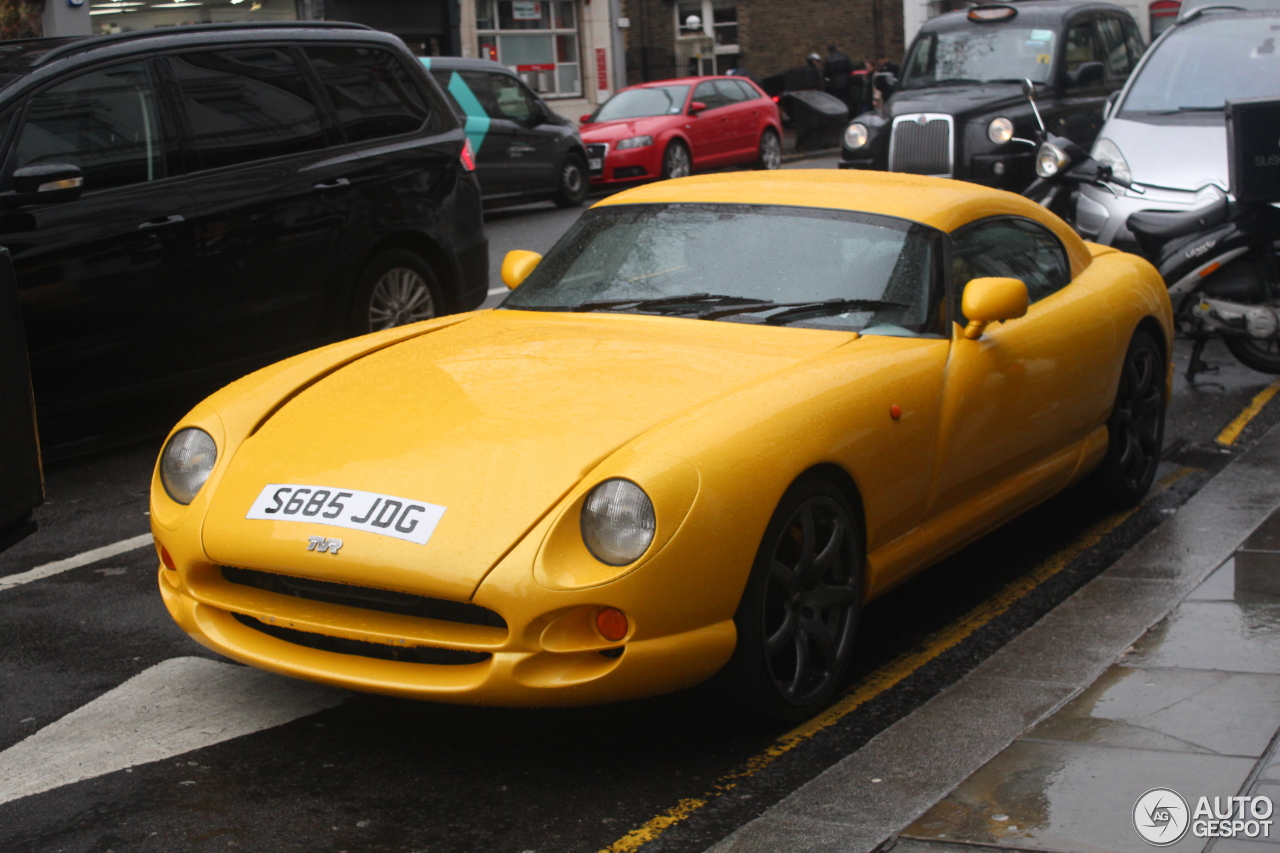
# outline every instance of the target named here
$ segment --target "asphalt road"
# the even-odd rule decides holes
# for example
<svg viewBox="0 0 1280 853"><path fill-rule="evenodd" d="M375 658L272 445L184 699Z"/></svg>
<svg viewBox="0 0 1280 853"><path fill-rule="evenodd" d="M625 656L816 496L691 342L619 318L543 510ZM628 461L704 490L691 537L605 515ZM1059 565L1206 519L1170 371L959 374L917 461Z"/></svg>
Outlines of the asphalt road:
<svg viewBox="0 0 1280 853"><path fill-rule="evenodd" d="M861 625L850 695L882 685L810 730L782 740L785 727L746 723L726 714L705 691L599 708L526 711L456 708L313 688L226 663L192 642L170 622L155 590L156 559L150 547L136 549L43 579L13 586L25 571L147 532L147 485L158 441L57 465L47 472L48 503L37 512L41 531L0 557L0 850L9 851L433 851L701 851L949 685L1097 573L1183 502L1243 446L1280 417L1280 404L1265 405L1230 447L1214 441L1272 380L1237 365L1223 347L1212 346L1206 356L1221 369L1192 388L1179 377L1169 413L1161 485L1142 509L1125 519L1105 518L1076 494L1062 495L869 606ZM492 213L489 231L496 260L510 248L547 249L581 212L533 206ZM1190 347L1180 344L1176 355L1181 370Z"/></svg>

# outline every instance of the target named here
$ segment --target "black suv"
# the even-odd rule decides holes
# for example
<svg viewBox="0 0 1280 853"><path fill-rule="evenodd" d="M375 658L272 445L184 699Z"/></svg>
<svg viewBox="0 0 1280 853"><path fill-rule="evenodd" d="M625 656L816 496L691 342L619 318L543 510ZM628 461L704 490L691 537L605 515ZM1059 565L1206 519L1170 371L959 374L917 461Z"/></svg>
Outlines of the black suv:
<svg viewBox="0 0 1280 853"><path fill-rule="evenodd" d="M122 404L138 398L165 399L178 415L216 385L270 361L343 337L477 307L486 297L488 256L478 185L463 129L443 93L398 38L356 25L309 23L290 25L195 25L90 38L13 41L0 44L0 242L13 256L29 344L34 387L46 446L129 427ZM113 412L115 424L86 422L87 413Z"/></svg>
<svg viewBox="0 0 1280 853"><path fill-rule="evenodd" d="M876 76L877 87L891 95L881 109L858 116L846 127L842 141L842 168L870 168L958 178L1016 192L1025 188L1034 177L1034 134L1037 127L1031 104L1019 88L1024 78L1036 85L1036 101L1049 131L1089 148L1102 125L1104 102L1122 87L1146 46L1129 13L1117 5L1070 0L977 6L928 20L909 49L900 80L885 73Z"/></svg>
<svg viewBox="0 0 1280 853"><path fill-rule="evenodd" d="M443 57L421 57L422 62L448 94L464 123L476 157L477 175L486 203L492 205L552 199L560 207L581 206L588 190L587 154L582 140L573 123L557 114L509 68L491 60Z"/></svg>

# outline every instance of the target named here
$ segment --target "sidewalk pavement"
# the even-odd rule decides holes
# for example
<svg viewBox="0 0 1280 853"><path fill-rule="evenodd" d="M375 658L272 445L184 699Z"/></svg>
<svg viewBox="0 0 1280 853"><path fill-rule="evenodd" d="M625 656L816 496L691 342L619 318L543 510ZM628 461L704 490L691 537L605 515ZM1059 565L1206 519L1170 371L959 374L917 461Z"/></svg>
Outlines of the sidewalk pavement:
<svg viewBox="0 0 1280 853"><path fill-rule="evenodd" d="M1071 853L1152 850L1134 828L1135 803L1150 788L1169 788L1181 794L1194 814L1200 797L1268 796L1276 808L1268 839L1210 839L1187 833L1168 850L1219 853L1280 853L1280 425L1224 469L1171 517L1100 575L955 684L712 848L712 853L774 853L808 851L923 853L973 853L974 848Z"/></svg>

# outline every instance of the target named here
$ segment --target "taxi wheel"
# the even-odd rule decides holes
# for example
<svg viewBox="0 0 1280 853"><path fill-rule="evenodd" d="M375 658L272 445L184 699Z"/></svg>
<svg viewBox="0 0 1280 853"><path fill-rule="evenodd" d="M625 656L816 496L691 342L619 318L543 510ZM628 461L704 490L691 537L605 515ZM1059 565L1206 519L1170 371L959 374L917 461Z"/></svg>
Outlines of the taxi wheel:
<svg viewBox="0 0 1280 853"><path fill-rule="evenodd" d="M1151 333L1140 329L1132 339L1124 360L1115 403L1107 423L1109 442L1105 458L1091 477L1096 498L1108 507L1125 508L1139 505L1154 480L1160 457L1165 417L1165 360L1160 345Z"/></svg>
<svg viewBox="0 0 1280 853"><path fill-rule="evenodd" d="M429 265L416 253L403 249L391 249L378 254L366 267L359 280L350 323L353 334L364 334L433 318L445 311L438 283Z"/></svg>
<svg viewBox="0 0 1280 853"><path fill-rule="evenodd" d="M726 673L735 705L765 717L793 722L806 719L826 706L839 688L851 659L861 598L863 549L853 509L841 489L823 476L803 476L785 493L766 530L735 618L739 642Z"/></svg>
<svg viewBox="0 0 1280 853"><path fill-rule="evenodd" d="M782 161L782 147L781 142L776 131L771 127L765 129L761 136L758 147L759 155L756 165L756 169L767 170L775 170L781 167Z"/></svg>
<svg viewBox="0 0 1280 853"><path fill-rule="evenodd" d="M559 174L559 183L557 193L553 199L555 204L559 207L566 208L577 207L581 205L585 199L587 193L589 180L587 174L586 164L581 157L576 154L569 154L562 163Z"/></svg>
<svg viewBox="0 0 1280 853"><path fill-rule="evenodd" d="M691 158L689 150L685 144L678 140L674 140L668 146L663 156L661 177L664 179L684 177L691 174Z"/></svg>

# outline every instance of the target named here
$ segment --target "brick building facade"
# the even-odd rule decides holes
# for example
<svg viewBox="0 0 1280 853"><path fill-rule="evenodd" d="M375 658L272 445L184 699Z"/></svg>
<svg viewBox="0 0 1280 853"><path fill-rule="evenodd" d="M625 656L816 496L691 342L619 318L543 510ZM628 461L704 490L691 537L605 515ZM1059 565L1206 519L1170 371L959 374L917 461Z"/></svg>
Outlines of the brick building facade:
<svg viewBox="0 0 1280 853"><path fill-rule="evenodd" d="M902 0L622 0L622 13L627 24L625 31L627 83L635 83L699 73L723 73L732 68L745 68L757 80L803 64L806 54L817 53L825 58L828 44L834 44L854 61L873 60L882 54L899 60L904 51ZM693 27L688 26L690 15L698 18Z"/></svg>

